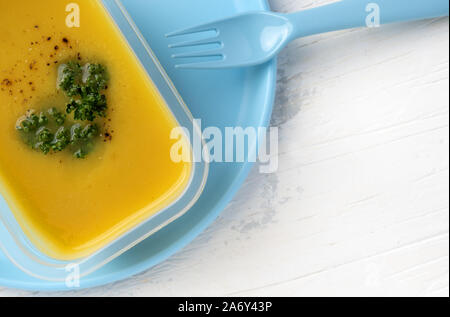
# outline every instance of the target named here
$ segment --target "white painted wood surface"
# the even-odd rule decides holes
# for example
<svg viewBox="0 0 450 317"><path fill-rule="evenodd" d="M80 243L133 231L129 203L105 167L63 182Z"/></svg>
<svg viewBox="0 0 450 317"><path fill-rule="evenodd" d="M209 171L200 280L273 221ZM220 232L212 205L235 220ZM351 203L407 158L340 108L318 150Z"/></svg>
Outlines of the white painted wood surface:
<svg viewBox="0 0 450 317"><path fill-rule="evenodd" d="M281 55L276 105L272 121L280 130L280 168L276 174L262 175L255 169L238 195L212 226L185 249L164 263L140 275L114 285L60 295L105 296L195 296L199 295L288 296L372 295L379 296L449 296L449 19L440 19L386 26L381 28L344 31L302 39L291 44ZM272 0L273 10L289 12L331 2L327 0ZM0 296L48 295L0 288Z"/></svg>

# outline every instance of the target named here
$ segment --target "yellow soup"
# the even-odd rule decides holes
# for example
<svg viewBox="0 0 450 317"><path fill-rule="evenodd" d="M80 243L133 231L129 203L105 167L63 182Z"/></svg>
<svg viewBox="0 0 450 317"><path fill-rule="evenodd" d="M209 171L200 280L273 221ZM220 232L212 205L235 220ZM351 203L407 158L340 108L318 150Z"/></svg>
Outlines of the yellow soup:
<svg viewBox="0 0 450 317"><path fill-rule="evenodd" d="M73 1L51 0L30 0L8 1L1 0L0 5L0 190L28 238L42 252L57 259L68 260L83 257L101 248L178 198L189 182L192 166L187 163L174 163L170 158L170 132L178 124L153 84L115 25L99 2L91 0L77 0L80 26L76 27L76 19L67 15L75 11L66 12L67 5ZM69 60L77 60L81 63L101 63L107 68L109 76L108 88L105 92L108 104L107 117L98 120L102 132L101 139L86 159L77 159L65 152L54 152L45 155L27 146L16 131L16 121L29 109L41 109L51 106L63 111L68 98L57 89L58 66Z"/></svg>

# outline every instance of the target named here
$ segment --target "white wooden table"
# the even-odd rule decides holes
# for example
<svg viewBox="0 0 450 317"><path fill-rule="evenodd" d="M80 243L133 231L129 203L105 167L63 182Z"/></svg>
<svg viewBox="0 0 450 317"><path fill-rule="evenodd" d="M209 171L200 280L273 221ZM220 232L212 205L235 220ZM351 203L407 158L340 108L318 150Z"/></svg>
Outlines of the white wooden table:
<svg viewBox="0 0 450 317"><path fill-rule="evenodd" d="M95 289L56 295L155 296L237 295L250 296L392 295L449 296L449 286L449 19L440 19L386 26L376 29L351 30L316 36L294 42L281 54L276 104L272 123L280 128L280 167L277 173L264 175L254 171L237 196L214 224L185 249L164 263L140 275L119 283ZM331 2L327 0L272 0L273 10L289 12ZM33 295L47 295L0 288L0 296Z"/></svg>

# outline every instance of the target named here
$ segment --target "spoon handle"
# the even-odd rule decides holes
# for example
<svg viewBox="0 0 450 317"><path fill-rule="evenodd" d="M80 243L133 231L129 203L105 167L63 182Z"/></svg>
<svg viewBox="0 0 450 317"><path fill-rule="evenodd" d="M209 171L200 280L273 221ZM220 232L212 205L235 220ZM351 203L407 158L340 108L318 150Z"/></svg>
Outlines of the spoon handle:
<svg viewBox="0 0 450 317"><path fill-rule="evenodd" d="M449 0L342 0L342 1L290 14L285 15L291 23L293 27L290 37L290 40L301 37L332 31L360 27L373 27L382 24L412 20L416 20L444 16L449 16Z"/></svg>

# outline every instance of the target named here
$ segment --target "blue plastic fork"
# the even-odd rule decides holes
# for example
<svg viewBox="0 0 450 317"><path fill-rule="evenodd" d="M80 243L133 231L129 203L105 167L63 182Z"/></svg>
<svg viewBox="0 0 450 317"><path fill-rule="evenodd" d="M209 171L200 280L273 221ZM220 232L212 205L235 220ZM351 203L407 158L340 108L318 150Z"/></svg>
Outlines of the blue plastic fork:
<svg viewBox="0 0 450 317"><path fill-rule="evenodd" d="M449 0L343 0L331 4L290 14L283 14L271 12L255 12L239 15L167 34L166 37L184 36L189 34L209 32L213 35L200 39L181 42L169 45L170 48L184 48L187 52L174 54L171 57L178 59L187 59L192 61L177 64L176 68L223 68L249 66L263 63L273 58L291 41L297 38L332 31L360 27L376 27L381 24L446 16L449 14ZM199 50L192 51L192 47L203 47ZM197 62L192 62L193 57Z"/></svg>

